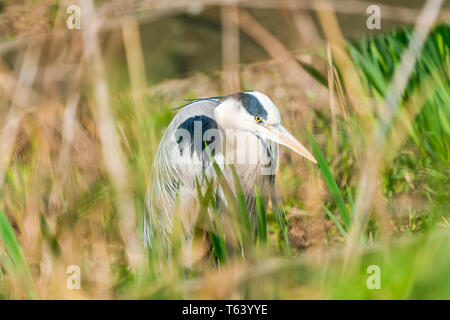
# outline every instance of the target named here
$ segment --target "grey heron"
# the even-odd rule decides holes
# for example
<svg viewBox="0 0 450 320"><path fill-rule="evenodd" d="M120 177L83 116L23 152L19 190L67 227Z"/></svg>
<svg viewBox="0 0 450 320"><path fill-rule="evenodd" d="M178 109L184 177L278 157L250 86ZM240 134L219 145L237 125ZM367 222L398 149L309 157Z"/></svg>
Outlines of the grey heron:
<svg viewBox="0 0 450 320"><path fill-rule="evenodd" d="M255 185L259 189L265 202L272 196L272 202L281 200L276 198L274 174L278 166L278 144L284 145L315 163L315 158L282 124L279 110L265 94L257 91L249 91L223 96L197 99L193 99L178 112L169 125L161 140L153 163L151 184L146 196L147 210L144 221L144 242L151 247L153 237L158 237L164 241L169 239L172 229L176 197L179 197L182 208L191 208L181 219L186 239L191 238L196 219L197 193L196 180L201 182L215 175L211 162L205 148L208 147L214 160L224 169L230 164L234 166L243 188L249 212L255 212Z"/></svg>

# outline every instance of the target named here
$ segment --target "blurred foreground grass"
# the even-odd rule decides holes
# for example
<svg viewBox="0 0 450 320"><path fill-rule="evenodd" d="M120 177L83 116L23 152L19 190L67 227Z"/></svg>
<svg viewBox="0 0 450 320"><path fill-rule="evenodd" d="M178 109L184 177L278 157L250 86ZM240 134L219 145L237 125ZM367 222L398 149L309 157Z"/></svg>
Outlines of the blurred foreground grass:
<svg viewBox="0 0 450 320"><path fill-rule="evenodd" d="M305 142L310 138L310 146L319 161L319 167L307 164L285 150L281 150L279 180L286 211L281 220L270 208L258 207L258 227L255 234L250 228L240 194L229 194L229 204L234 210L229 221L221 221L216 214L212 222L207 214L199 221L195 249L197 260L190 271L183 268L181 247L175 245L169 259L161 259L157 252L150 252L138 266L130 263L129 249L121 228L123 191L130 194L137 214L137 226L132 227L140 239L144 209L144 198L150 176L151 164L161 136L174 114L171 108L184 104L182 99L217 94L217 75L194 75L182 80L170 80L146 89L137 90L127 83L124 71L105 60L112 115L127 170L127 182L119 191L108 167L103 142L96 119L95 92L87 75L63 93L44 86L32 89L43 91L43 98L20 119L21 126L14 144L11 160L5 171L0 201L0 292L0 298L93 298L184 299L188 298L297 299L333 298L350 299L450 299L450 85L450 26L441 24L430 33L400 101L400 110L395 123L390 129L381 171L367 222L357 239L363 246L362 252L348 260L347 244L357 213L354 203L360 189L359 178L365 165L363 153L370 141L370 127L382 125L384 99L392 76L410 40L411 30L403 30L348 42L348 53L363 90L369 98L371 111L370 123L357 112L349 96L355 88L344 79L345 70L329 60L325 47L310 55L322 68L310 65L309 72L319 89L298 88L280 81L283 77L278 65L264 62L242 67L243 90L258 89L271 96L280 109L286 126ZM66 287L67 269L71 264L81 267L81 290L70 290ZM370 290L367 286L367 267L377 265L381 272L381 289ZM199 195L204 200L202 210L215 212L214 200L207 192ZM176 245L179 238L176 227L172 239ZM114 48L116 40L112 39L105 47ZM1 99L2 106L9 105L10 99ZM330 89L336 93L328 100L327 96Z"/></svg>

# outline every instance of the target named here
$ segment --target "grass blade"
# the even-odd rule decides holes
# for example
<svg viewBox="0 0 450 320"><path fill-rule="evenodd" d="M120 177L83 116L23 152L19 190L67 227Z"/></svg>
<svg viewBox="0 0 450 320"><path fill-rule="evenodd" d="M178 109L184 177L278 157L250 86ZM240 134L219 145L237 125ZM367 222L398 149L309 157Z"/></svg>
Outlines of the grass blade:
<svg viewBox="0 0 450 320"><path fill-rule="evenodd" d="M228 252L225 239L225 235L224 235L222 227L218 209L214 199L211 199L212 208L215 228L216 228L216 233L217 241L213 242L214 248L219 264L223 263L228 261Z"/></svg>
<svg viewBox="0 0 450 320"><path fill-rule="evenodd" d="M347 235L345 230L334 215L327 207L323 206L325 212L333 223L334 223L339 231L343 236L345 239Z"/></svg>
<svg viewBox="0 0 450 320"><path fill-rule="evenodd" d="M355 205L354 204L353 197L350 190L348 186L346 186L347 196L348 200L351 210L351 211L353 215L355 211L354 210Z"/></svg>
<svg viewBox="0 0 450 320"><path fill-rule="evenodd" d="M297 60L298 62L307 73L314 78L317 82L321 84L325 87L328 88L328 81L327 79L322 73L312 66L303 62L299 60Z"/></svg>
<svg viewBox="0 0 450 320"><path fill-rule="evenodd" d="M243 239L245 244L251 244L251 240L254 240L254 234L251 226L248 208L247 209L247 204L243 189L236 171L234 166L230 166L232 172L235 189L236 195L235 194L238 210L238 218L240 223L239 226L241 229L241 233L244 237Z"/></svg>
<svg viewBox="0 0 450 320"><path fill-rule="evenodd" d="M265 207L264 202L259 190L256 186L255 190L256 194L257 216L257 237L258 243L263 244L267 243L267 216Z"/></svg>
<svg viewBox="0 0 450 320"><path fill-rule="evenodd" d="M197 224L201 223L206 222L206 228L200 228L202 232L206 229L209 237L215 254L219 265L222 264L228 260L228 255L226 246L225 237L223 233L221 223L218 214L217 206L214 200L214 195L213 190L214 182L212 178L209 182L206 176L204 178L207 184L207 188L204 195L202 195L201 186L197 178L196 177L196 182L198 195L200 202L200 206L198 219ZM213 217L211 218L208 212L208 207L211 202L211 209L213 213Z"/></svg>
<svg viewBox="0 0 450 320"><path fill-rule="evenodd" d="M309 131L308 134L313 153L318 163L320 170L328 188L337 206L339 212L341 216L345 227L348 231L351 222L351 218L347 208L340 190L328 166L326 161L317 144L315 140Z"/></svg>
<svg viewBox="0 0 450 320"><path fill-rule="evenodd" d="M6 253L9 257L12 264L7 264L14 269L10 271L18 277L23 284L27 293L29 298L33 299L37 299L38 295L26 260L19 243L4 213L0 209L0 237L6 250Z"/></svg>

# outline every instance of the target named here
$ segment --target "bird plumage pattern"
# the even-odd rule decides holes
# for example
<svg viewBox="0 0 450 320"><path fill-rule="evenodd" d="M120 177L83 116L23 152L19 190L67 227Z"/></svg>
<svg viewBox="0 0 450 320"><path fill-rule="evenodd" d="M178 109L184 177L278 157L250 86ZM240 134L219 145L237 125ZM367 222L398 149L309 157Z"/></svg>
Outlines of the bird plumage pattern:
<svg viewBox="0 0 450 320"><path fill-rule="evenodd" d="M246 200L252 224L256 226L255 186L260 191L265 203L271 198L272 204L280 208L281 200L276 189L274 176L278 166L278 143L283 144L311 160L315 162L314 158L281 124L281 117L277 107L266 95L257 91L250 91L223 96L195 99L180 108L163 135L153 163L151 182L146 196L147 208L144 220L144 242L150 249L155 238L161 243L169 244L173 225L175 202L178 197L183 209L181 220L186 240L191 239L196 221L198 208L197 189L197 180L201 186L207 181L217 178L213 169L211 159L206 149L210 150L212 158L220 166L232 186L232 176L229 165L233 165L240 180ZM216 197L220 203L225 204L225 200L218 184L216 184Z"/></svg>

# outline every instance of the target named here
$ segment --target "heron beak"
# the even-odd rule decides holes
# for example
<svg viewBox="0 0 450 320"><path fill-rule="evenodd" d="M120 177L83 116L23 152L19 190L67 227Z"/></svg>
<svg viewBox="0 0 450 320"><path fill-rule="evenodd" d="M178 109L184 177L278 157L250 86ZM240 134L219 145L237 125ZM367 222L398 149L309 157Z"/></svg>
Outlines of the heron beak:
<svg viewBox="0 0 450 320"><path fill-rule="evenodd" d="M317 164L317 162L313 155L292 135L289 132L286 128L281 125L266 125L262 124L261 126L265 129L264 132L267 138L275 142L286 146L311 161Z"/></svg>

